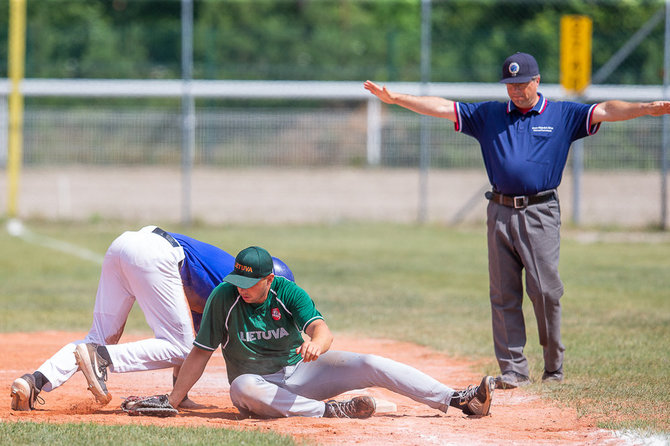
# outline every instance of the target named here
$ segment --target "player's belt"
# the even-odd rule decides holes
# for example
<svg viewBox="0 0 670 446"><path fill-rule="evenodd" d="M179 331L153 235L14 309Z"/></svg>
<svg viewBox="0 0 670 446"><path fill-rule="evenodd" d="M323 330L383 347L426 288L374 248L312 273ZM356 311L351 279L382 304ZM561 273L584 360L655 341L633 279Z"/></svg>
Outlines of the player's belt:
<svg viewBox="0 0 670 446"><path fill-rule="evenodd" d="M486 198L492 201L505 206L516 209L522 209L528 206L544 203L556 199L555 189L550 191L546 191L533 195L526 195L514 196L501 194L494 191L487 191L485 194Z"/></svg>
<svg viewBox="0 0 670 446"><path fill-rule="evenodd" d="M174 247L179 247L180 245L179 244L170 234L158 227L156 227L152 232L162 237L166 240Z"/></svg>

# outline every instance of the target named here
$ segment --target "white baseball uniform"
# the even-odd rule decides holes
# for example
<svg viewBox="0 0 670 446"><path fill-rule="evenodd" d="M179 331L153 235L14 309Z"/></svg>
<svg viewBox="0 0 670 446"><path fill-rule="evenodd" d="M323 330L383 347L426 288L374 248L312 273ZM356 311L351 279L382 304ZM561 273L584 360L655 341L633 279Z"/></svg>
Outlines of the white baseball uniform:
<svg viewBox="0 0 670 446"><path fill-rule="evenodd" d="M85 339L69 343L37 369L49 380L41 390L50 391L66 382L78 369L74 353L76 346L82 343L93 343L105 345L112 361L109 370L113 372L126 372L166 368L181 364L190 351L201 320L202 312L211 292L234 268L234 257L221 249L181 234L168 233L155 226L146 226L140 230L125 232L115 239L105 254L95 302L93 324ZM118 344L134 301L137 302L154 334L154 338L128 343ZM293 273L283 261L273 256L273 269L275 274L293 281Z"/></svg>
<svg viewBox="0 0 670 446"><path fill-rule="evenodd" d="M181 364L191 348L195 335L191 314L180 275L180 263L184 258L184 250L180 245L174 246L165 237L153 232L156 226L147 226L138 231L123 232L110 246L105 254L95 303L93 324L85 339L69 343L37 369L49 380L43 389L49 391L59 386L69 379L78 369L74 354L77 343L94 343L106 345L112 361L110 370L114 372L126 372L164 368ZM155 338L117 345L134 302L138 303Z"/></svg>

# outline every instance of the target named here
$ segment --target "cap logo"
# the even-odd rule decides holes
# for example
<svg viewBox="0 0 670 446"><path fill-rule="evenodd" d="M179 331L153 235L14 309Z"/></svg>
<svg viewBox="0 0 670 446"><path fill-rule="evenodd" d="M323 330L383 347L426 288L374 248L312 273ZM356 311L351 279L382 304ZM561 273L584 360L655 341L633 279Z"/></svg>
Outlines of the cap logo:
<svg viewBox="0 0 670 446"><path fill-rule="evenodd" d="M508 70L511 75L511 76L515 76L519 73L520 69L520 67L518 63L517 62L513 62L509 64Z"/></svg>
<svg viewBox="0 0 670 446"><path fill-rule="evenodd" d="M240 264L236 262L235 265L235 269L239 270L243 272L253 273L253 268L249 266Z"/></svg>

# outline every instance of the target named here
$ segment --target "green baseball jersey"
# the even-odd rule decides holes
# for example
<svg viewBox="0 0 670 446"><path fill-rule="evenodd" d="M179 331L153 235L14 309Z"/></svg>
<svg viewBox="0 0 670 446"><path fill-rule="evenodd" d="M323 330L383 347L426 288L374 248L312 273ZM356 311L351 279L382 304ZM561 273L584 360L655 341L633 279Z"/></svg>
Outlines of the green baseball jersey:
<svg viewBox="0 0 670 446"><path fill-rule="evenodd" d="M225 360L229 383L241 374L250 373L261 375L275 373L285 366L296 364L302 359L295 351L304 341L301 334L312 321L323 318L308 294L295 283L282 277L275 276L267 298L262 304L254 305L244 302L234 285L224 282L218 285L213 291L205 306L200 329L193 345L206 350L213 351L220 345Z"/></svg>

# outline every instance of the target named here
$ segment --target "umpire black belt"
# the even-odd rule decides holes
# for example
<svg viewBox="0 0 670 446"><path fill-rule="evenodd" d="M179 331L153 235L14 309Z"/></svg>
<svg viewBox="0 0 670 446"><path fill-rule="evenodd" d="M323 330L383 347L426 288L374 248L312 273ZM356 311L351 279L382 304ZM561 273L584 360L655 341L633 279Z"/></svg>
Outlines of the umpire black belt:
<svg viewBox="0 0 670 446"><path fill-rule="evenodd" d="M516 196L506 195L493 191L487 191L485 195L487 199L496 203L515 209L522 209L528 206L544 203L552 200L556 197L554 189L549 191L545 191L534 195L522 195Z"/></svg>
<svg viewBox="0 0 670 446"><path fill-rule="evenodd" d="M166 240L174 247L179 247L180 245L170 234L158 227L156 227L152 232L162 237Z"/></svg>

